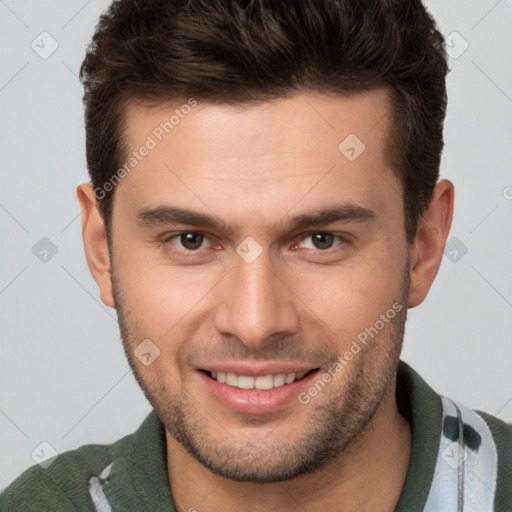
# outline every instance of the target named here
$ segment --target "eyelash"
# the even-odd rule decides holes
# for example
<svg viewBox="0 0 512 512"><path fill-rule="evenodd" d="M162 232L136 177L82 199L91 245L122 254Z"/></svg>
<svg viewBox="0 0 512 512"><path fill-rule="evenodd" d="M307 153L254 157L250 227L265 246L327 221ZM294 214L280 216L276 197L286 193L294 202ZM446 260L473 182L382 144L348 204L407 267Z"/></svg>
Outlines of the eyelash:
<svg viewBox="0 0 512 512"><path fill-rule="evenodd" d="M179 239L183 235L189 234L198 235L202 235L205 240L209 240L211 244L212 242L206 233L194 231L181 231L183 232L174 233L166 236L162 242L162 245L173 245L171 241L174 239ZM203 249L192 250L184 248L180 249L187 254L197 253Z"/></svg>
<svg viewBox="0 0 512 512"><path fill-rule="evenodd" d="M351 240L346 236L339 234L321 231L315 231L300 236L299 241L292 244L294 248L302 241L315 235L323 235L332 236L338 239L340 242L327 249L312 249L321 252L326 253L334 249L340 245L351 245ZM161 243L165 246L172 245L172 239L178 239L183 235L190 234L197 235L201 235L212 244L219 245L212 241L206 233L195 231L181 231L183 232L174 233L167 235ZM179 250L190 256L195 253L199 253L202 249L191 250L184 248Z"/></svg>
<svg viewBox="0 0 512 512"><path fill-rule="evenodd" d="M338 239L339 243L335 244L331 247L324 249L312 248L312 250L316 250L320 252L324 252L326 253L330 251L335 249L338 245L349 245L349 240L345 237L341 235L333 233L327 232L319 231L317 232L312 232L301 236L299 243L303 241L316 235L322 235L331 236ZM294 248L297 244L294 244Z"/></svg>

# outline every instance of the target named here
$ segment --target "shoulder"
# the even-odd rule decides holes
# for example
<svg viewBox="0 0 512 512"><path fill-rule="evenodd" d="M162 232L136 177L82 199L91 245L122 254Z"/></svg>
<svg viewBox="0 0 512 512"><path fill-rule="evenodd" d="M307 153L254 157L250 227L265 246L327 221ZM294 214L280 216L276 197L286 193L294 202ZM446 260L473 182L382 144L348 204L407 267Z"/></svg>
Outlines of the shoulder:
<svg viewBox="0 0 512 512"><path fill-rule="evenodd" d="M496 447L497 457L496 499L496 510L512 510L512 425L484 412L478 411L476 412L483 418L491 433Z"/></svg>
<svg viewBox="0 0 512 512"><path fill-rule="evenodd" d="M457 487L462 494L465 505L471 510L512 510L512 489L510 485L512 478L512 426L490 414L470 409L443 396L443 429L440 446L437 476L444 486L451 480L453 488Z"/></svg>
<svg viewBox="0 0 512 512"><path fill-rule="evenodd" d="M401 362L398 373L397 386L397 403L401 412L411 421L413 442L409 471L401 499L396 510L411 510L411 504L421 503L422 510L440 510L440 503L464 503L464 510L491 511L512 511L512 426L496 417L473 409L435 392L412 368Z"/></svg>
<svg viewBox="0 0 512 512"><path fill-rule="evenodd" d="M492 433L496 443L504 448L504 452L512 459L512 424L507 423L487 413L480 411L476 411L485 421Z"/></svg>
<svg viewBox="0 0 512 512"><path fill-rule="evenodd" d="M45 468L36 465L29 468L23 473L0 494L0 511L19 512L39 512L43 510L62 511L79 511L94 510L88 491L88 481L90 477L100 472L109 462L111 445L85 445L76 450L65 452L58 455L51 465Z"/></svg>
<svg viewBox="0 0 512 512"><path fill-rule="evenodd" d="M125 436L112 444L106 445L90 444L58 455L49 466L45 468L35 465L22 474L0 494L0 512L35 512L50 511L54 512L89 511L96 512L93 502L102 506L103 494L99 489L109 474L115 461L117 465L117 486L118 494L128 501L137 495L133 488L138 481L141 471L143 475L158 462L160 473L165 474L165 446L163 428L153 410L134 433ZM118 509L127 510L125 506ZM126 497L127 493L131 498Z"/></svg>

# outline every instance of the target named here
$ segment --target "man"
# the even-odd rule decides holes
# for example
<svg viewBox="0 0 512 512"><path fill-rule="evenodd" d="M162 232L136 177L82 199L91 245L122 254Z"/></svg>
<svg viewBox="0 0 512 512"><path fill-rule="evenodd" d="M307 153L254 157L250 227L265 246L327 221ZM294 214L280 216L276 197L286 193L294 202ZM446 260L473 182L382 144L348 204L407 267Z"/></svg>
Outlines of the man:
<svg viewBox="0 0 512 512"><path fill-rule="evenodd" d="M132 370L154 409L136 433L110 446L88 446L60 455L49 468L32 467L7 489L0 500L3 510L190 511L512 511L512 428L494 417L474 411L436 394L400 357L407 311L423 302L437 273L452 220L454 191L450 181L438 180L446 102L445 80L447 69L442 38L420 1L288 0L279 1L161 0L117 0L102 17L82 67L86 113L87 156L91 183L78 186L85 253L103 303L116 309L125 350Z"/></svg>

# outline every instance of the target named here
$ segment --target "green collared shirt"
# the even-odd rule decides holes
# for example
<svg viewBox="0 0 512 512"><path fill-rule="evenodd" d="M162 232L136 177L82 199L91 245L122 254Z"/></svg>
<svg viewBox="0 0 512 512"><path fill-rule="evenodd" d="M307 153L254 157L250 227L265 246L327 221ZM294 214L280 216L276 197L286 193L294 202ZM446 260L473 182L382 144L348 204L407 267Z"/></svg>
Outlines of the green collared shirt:
<svg viewBox="0 0 512 512"><path fill-rule="evenodd" d="M412 451L406 480L395 512L512 512L512 426L484 413L473 411L436 394L414 370L400 361L397 379L397 402L399 410L410 421L412 432ZM156 414L151 412L136 432L123 438L112 445L88 445L59 455L53 463L45 469L37 465L28 469L0 495L0 511L18 512L67 511L118 512L125 511L176 512L167 478L165 432Z"/></svg>

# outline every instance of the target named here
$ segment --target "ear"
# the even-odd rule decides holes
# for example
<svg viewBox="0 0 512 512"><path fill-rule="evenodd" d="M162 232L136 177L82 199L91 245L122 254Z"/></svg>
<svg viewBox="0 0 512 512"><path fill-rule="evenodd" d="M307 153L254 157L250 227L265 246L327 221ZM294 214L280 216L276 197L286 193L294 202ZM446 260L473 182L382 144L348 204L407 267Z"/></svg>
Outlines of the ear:
<svg viewBox="0 0 512 512"><path fill-rule="evenodd" d="M408 308L412 308L422 303L428 293L440 267L446 242L451 226L453 216L454 196L454 186L449 180L440 180L434 190L432 199L427 209L419 220L415 239L410 250L410 289L408 299Z"/></svg>
<svg viewBox="0 0 512 512"><path fill-rule="evenodd" d="M111 275L111 264L106 231L104 223L98 208L98 202L91 183L83 183L77 187L77 195L81 210L82 232L83 241L87 262L91 273L99 288L101 301L108 306L114 308L115 304L113 295Z"/></svg>

